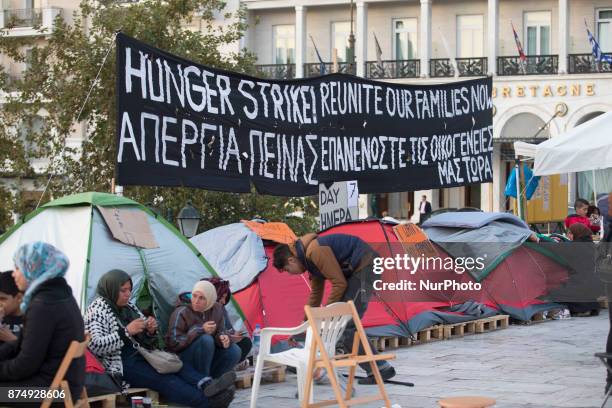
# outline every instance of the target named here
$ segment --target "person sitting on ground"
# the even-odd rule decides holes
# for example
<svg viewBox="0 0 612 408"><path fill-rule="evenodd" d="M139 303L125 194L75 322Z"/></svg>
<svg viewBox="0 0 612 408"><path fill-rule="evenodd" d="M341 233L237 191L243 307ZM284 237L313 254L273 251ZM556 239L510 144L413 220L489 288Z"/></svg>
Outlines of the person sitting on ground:
<svg viewBox="0 0 612 408"><path fill-rule="evenodd" d="M136 387L149 388L158 392L161 396L169 401L198 408L226 408L233 398L233 391L225 391L234 386L235 377L227 376L206 384L204 376L188 363L184 363L180 371L175 374L159 374L134 347L132 340L149 349L156 348L157 339L157 323L153 317L145 318L135 305L129 302L133 287L131 278L125 271L114 269L101 276L97 286L97 297L87 309L85 320L86 328L91 335L89 349L102 363L106 370L114 375L120 375L125 382L124 387Z"/></svg>
<svg viewBox="0 0 612 408"><path fill-rule="evenodd" d="M21 312L20 305L23 299L23 295L17 287L11 271L8 271L0 273L0 344L5 342L17 340L18 336L21 331L23 323L23 313Z"/></svg>
<svg viewBox="0 0 612 408"><path fill-rule="evenodd" d="M601 228L602 220L600 209L596 206L592 205L588 207L587 215L586 215L589 219L590 224L590 228L593 234L598 234Z"/></svg>
<svg viewBox="0 0 612 408"><path fill-rule="evenodd" d="M578 198L575 202L574 206L575 214L571 214L567 216L564 222L565 228L569 229L572 224L579 223L583 224L590 229L591 225L589 218L587 216L589 205L589 203L586 199Z"/></svg>
<svg viewBox="0 0 612 408"><path fill-rule="evenodd" d="M358 237L345 234L330 234L322 237L312 233L299 238L291 244L279 244L275 249L273 255L273 264L279 271L297 275L308 271L310 275L311 294L308 303L310 307L320 307L323 299L325 280L329 280L331 284L331 292L327 300L327 304L343 301L353 300L360 319L365 313L374 290L373 283L377 278L373 271L374 258L379 256L370 245ZM353 349L353 340L356 327L351 320L345 329L340 342L347 353ZM395 369L387 361L381 360L376 362L384 381L395 376ZM371 368L369 363L364 363L359 365L369 376L358 381L361 384L376 384ZM362 349L359 354L364 354Z"/></svg>
<svg viewBox="0 0 612 408"><path fill-rule="evenodd" d="M570 240L574 242L588 242L592 243L593 241L592 236L592 232L590 228L581 223L575 223L570 226L567 235Z"/></svg>
<svg viewBox="0 0 612 408"><path fill-rule="evenodd" d="M72 341L83 342L85 334L83 320L78 306L64 277L69 265L68 259L60 250L49 244L41 242L35 242L22 245L14 255L15 268L13 276L17 288L24 293L20 306L21 311L24 315L22 330L17 340L4 343L0 347L0 387L49 387ZM85 373L85 358L81 357L72 361L65 377L68 383L73 401L78 400L83 390Z"/></svg>
<svg viewBox="0 0 612 408"><path fill-rule="evenodd" d="M239 347L232 343L230 336L226 333L223 306L217 302L217 293L213 284L205 280L196 282L191 292L181 294L178 299L176 307L170 317L166 341L168 349L178 354L183 362L190 364L209 381L231 373L235 376L234 369L240 358L241 352Z"/></svg>
<svg viewBox="0 0 612 408"><path fill-rule="evenodd" d="M229 281L220 279L215 277L208 279L215 287L217 294L217 300L223 307L225 324L225 328L230 338L241 350L241 355L236 369L246 369L247 367L246 359L252 348L252 340L244 333L237 333L233 327L226 306L230 299L231 294L230 290Z"/></svg>

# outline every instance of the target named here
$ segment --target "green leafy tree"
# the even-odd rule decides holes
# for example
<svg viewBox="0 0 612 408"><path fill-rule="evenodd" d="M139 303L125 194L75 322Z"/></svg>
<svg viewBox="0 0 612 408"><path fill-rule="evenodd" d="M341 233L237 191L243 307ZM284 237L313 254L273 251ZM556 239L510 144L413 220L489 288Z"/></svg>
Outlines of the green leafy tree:
<svg viewBox="0 0 612 408"><path fill-rule="evenodd" d="M34 37L12 38L0 35L0 52L18 62L28 63L29 68L21 81L8 81L8 76L0 71L0 88L19 91L8 96L0 112L0 164L5 163L4 173L19 178L37 178L31 165L32 159L51 158L46 172L54 175L42 202L68 194L89 191L110 191L113 177L116 153L115 135L116 113L114 35L119 31L177 55L204 65L246 73L255 73L255 56L245 51L228 55L220 53L224 46L238 41L245 29L243 8L231 13L225 13L225 2L216 0L147 0L129 4L107 0L83 0L74 14L70 24L58 17L55 22L55 28L44 43ZM270 197L256 194L230 194L183 188L126 187L124 195L143 203L150 203L175 216L189 199L202 214L201 230L257 216L276 221L286 221L286 215L301 210L305 216L288 220L298 234L312 230L317 209L312 199ZM87 136L82 143L74 143L73 138L84 131ZM223 25L216 24L219 15L225 17L230 23ZM83 103L98 74L98 78L84 107ZM38 182L41 187L48 179L39 177Z"/></svg>

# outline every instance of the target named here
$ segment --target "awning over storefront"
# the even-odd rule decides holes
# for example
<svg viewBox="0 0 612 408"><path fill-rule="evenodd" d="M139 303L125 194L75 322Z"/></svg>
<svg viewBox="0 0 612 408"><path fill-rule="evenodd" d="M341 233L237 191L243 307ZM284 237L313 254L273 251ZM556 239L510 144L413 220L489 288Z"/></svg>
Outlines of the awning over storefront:
<svg viewBox="0 0 612 408"><path fill-rule="evenodd" d="M522 142L514 142L516 156L530 157L535 159L534 174L538 176L612 168L612 112L608 112L578 126L559 136L550 139L538 145Z"/></svg>

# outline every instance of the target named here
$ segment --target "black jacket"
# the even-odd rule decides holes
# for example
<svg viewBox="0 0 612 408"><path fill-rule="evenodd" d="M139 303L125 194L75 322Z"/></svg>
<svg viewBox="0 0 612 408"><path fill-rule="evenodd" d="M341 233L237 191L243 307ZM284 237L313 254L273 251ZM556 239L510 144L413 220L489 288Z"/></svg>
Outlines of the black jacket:
<svg viewBox="0 0 612 408"><path fill-rule="evenodd" d="M23 328L18 340L3 344L0 348L0 383L15 383L19 382L36 386L46 386L50 385L62 361L71 342L75 340L82 342L84 338L84 323L78 306L67 283L64 278L54 278L40 285L32 297L28 308L25 314ZM66 379L70 385L73 401L78 399L84 384L85 370L85 360L83 356L72 363L66 375Z"/></svg>

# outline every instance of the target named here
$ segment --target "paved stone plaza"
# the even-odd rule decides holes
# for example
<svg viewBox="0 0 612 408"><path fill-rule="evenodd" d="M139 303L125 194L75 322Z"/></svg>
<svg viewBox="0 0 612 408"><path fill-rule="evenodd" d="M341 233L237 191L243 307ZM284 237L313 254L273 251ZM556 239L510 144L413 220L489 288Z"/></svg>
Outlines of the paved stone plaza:
<svg viewBox="0 0 612 408"><path fill-rule="evenodd" d="M608 316L606 310L598 317L573 318L569 320L548 321L530 326L511 326L504 330L394 350L398 357L394 364L398 372L397 379L416 383L414 388L395 385L386 385L393 403L403 408L437 408L436 401L442 396L480 395L495 398L498 402L495 408L582 408L599 407L603 401L605 370L600 361L593 356L594 352L604 351L608 327ZM296 375L288 374L286 383L276 384L263 384L257 407L280 408L298 407L298 400L294 398L296 390ZM232 407L249 407L251 390L247 389L238 392ZM316 386L315 393L321 397L331 397L330 386ZM375 386L357 386L358 396L377 391ZM381 407L382 404L370 404L363 407Z"/></svg>

